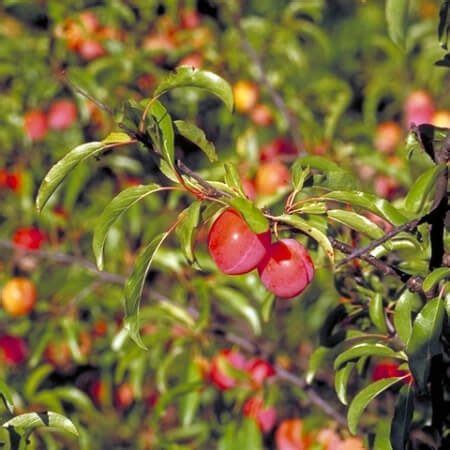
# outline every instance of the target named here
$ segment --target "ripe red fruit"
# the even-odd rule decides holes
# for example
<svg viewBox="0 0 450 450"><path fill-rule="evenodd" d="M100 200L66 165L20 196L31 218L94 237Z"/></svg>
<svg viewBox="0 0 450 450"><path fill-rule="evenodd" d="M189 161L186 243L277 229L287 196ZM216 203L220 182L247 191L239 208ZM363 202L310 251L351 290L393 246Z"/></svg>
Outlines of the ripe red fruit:
<svg viewBox="0 0 450 450"><path fill-rule="evenodd" d="M83 27L85 31L89 33L93 33L99 29L100 27L100 23L95 13L91 11L85 11L79 14L79 20Z"/></svg>
<svg viewBox="0 0 450 450"><path fill-rule="evenodd" d="M239 80L233 87L233 92L235 103L235 107L237 111L244 113L250 112L257 102L259 97L259 90L257 85L253 82L244 80Z"/></svg>
<svg viewBox="0 0 450 450"><path fill-rule="evenodd" d="M36 288L33 282L25 278L16 277L8 281L4 286L2 292L2 303L6 312L15 317L25 315L31 312L37 299L37 293Z"/></svg>
<svg viewBox="0 0 450 450"><path fill-rule="evenodd" d="M92 39L84 40L80 43L78 49L79 54L85 61L91 61L104 56L106 52L103 46L97 41Z"/></svg>
<svg viewBox="0 0 450 450"><path fill-rule="evenodd" d="M262 195L273 195L281 188L287 186L290 180L290 173L287 167L282 163L278 161L273 161L271 162L262 163L259 167L256 173L255 182L256 191Z"/></svg>
<svg viewBox="0 0 450 450"><path fill-rule="evenodd" d="M291 298L300 294L309 284L312 280L314 275L314 266L308 252L303 245L294 239L283 239L274 243L270 246L266 255L258 267L258 271L262 282L269 291L282 298Z"/></svg>
<svg viewBox="0 0 450 450"><path fill-rule="evenodd" d="M35 227L24 227L16 230L13 237L13 241L16 245L24 248L30 250L35 250L40 248L43 243L46 239L45 234L39 229Z"/></svg>
<svg viewBox="0 0 450 450"><path fill-rule="evenodd" d="M436 111L433 116L431 122L434 126L439 127L446 128L450 128L450 111L444 110L439 110L441 111Z"/></svg>
<svg viewBox="0 0 450 450"><path fill-rule="evenodd" d="M271 240L270 231L258 234L253 232L239 213L230 208L226 210L216 219L211 228L208 237L208 248L211 256L220 270L225 273L231 275L244 274L256 268L263 258L266 253Z"/></svg>
<svg viewBox="0 0 450 450"><path fill-rule="evenodd" d="M272 124L274 119L273 113L270 108L266 105L261 103L256 105L250 113L251 120L257 125L264 127L266 127Z"/></svg>
<svg viewBox="0 0 450 450"><path fill-rule="evenodd" d="M0 337L0 362L4 362L6 365L13 366L21 364L25 361L28 353L28 349L26 343L22 338L10 335L4 335Z"/></svg>
<svg viewBox="0 0 450 450"><path fill-rule="evenodd" d="M399 369L399 364L388 360L383 360L385 361L381 361L374 366L372 373L372 380L376 381L387 378L397 377L401 377L405 376L406 383L407 382L411 381L411 376L410 372L405 370Z"/></svg>
<svg viewBox="0 0 450 450"><path fill-rule="evenodd" d="M201 69L203 65L203 57L201 54L197 53L192 53L188 55L187 55L180 60L178 64L178 66L187 66L192 68Z"/></svg>
<svg viewBox="0 0 450 450"><path fill-rule="evenodd" d="M100 406L104 403L108 393L106 384L101 380L99 379L94 379L91 383L88 389L88 392L95 405L99 407Z"/></svg>
<svg viewBox="0 0 450 450"><path fill-rule="evenodd" d="M68 128L76 121L77 115L77 109L75 104L73 101L66 99L61 99L53 102L50 107L48 113L48 122L49 128L56 130L63 130Z"/></svg>
<svg viewBox="0 0 450 450"><path fill-rule="evenodd" d="M250 200L254 200L256 197L256 190L254 184L251 180L245 178L241 180L243 190L245 194Z"/></svg>
<svg viewBox="0 0 450 450"><path fill-rule="evenodd" d="M249 374L252 383L254 387L258 388L262 387L266 379L270 378L276 374L275 368L267 361L263 359L259 358L254 358L249 361L246 369Z"/></svg>
<svg viewBox="0 0 450 450"><path fill-rule="evenodd" d="M20 173L12 172L10 172L4 169L0 169L0 188L6 188L11 190L15 192L19 192L21 185L21 177Z"/></svg>
<svg viewBox="0 0 450 450"><path fill-rule="evenodd" d="M243 414L247 417L255 420L257 424L263 433L269 433L274 426L276 421L276 411L274 407L265 407L263 400L260 396L250 398L244 403L243 408Z"/></svg>
<svg viewBox="0 0 450 450"><path fill-rule="evenodd" d="M381 197L385 198L389 200L393 199L399 191L399 186L396 180L390 176L386 175L378 175L374 181L374 189L376 194Z"/></svg>
<svg viewBox="0 0 450 450"><path fill-rule="evenodd" d="M34 141L38 141L43 140L47 133L48 129L47 118L44 112L38 109L34 109L26 113L24 117L24 129L26 134L30 139Z"/></svg>
<svg viewBox="0 0 450 450"><path fill-rule="evenodd" d="M277 138L261 147L260 158L262 162L270 161L279 160L290 158L291 159L298 155L298 151L294 144L289 140L285 138Z"/></svg>
<svg viewBox="0 0 450 450"><path fill-rule="evenodd" d="M390 121L379 124L375 132L374 145L376 149L384 153L390 154L394 152L401 140L402 136L402 131L401 127L397 123Z"/></svg>
<svg viewBox="0 0 450 450"><path fill-rule="evenodd" d="M246 362L244 356L239 351L231 349L224 349L217 354L212 360L210 365L209 378L214 385L221 390L227 390L236 386L238 382L229 369L244 371L245 370Z"/></svg>
<svg viewBox="0 0 450 450"><path fill-rule="evenodd" d="M134 394L133 387L128 383L123 383L115 389L114 396L114 403L117 409L124 410L130 407L134 400Z"/></svg>
<svg viewBox="0 0 450 450"><path fill-rule="evenodd" d="M185 29L192 29L196 28L200 25L201 21L201 18L199 14L196 10L190 9L183 9L180 14L181 24L181 26Z"/></svg>
<svg viewBox="0 0 450 450"><path fill-rule="evenodd" d="M423 123L431 123L435 110L434 102L430 95L426 91L420 90L411 93L407 98L404 105L405 126L409 128L412 123L419 125Z"/></svg>
<svg viewBox="0 0 450 450"><path fill-rule="evenodd" d="M276 450L307 450L311 444L309 436L304 436L303 423L300 419L288 419L283 421L277 429L275 434Z"/></svg>
<svg viewBox="0 0 450 450"><path fill-rule="evenodd" d="M59 370L63 371L69 368L72 362L72 354L69 346L66 341L55 341L48 344L44 351L44 356L47 362L49 363Z"/></svg>

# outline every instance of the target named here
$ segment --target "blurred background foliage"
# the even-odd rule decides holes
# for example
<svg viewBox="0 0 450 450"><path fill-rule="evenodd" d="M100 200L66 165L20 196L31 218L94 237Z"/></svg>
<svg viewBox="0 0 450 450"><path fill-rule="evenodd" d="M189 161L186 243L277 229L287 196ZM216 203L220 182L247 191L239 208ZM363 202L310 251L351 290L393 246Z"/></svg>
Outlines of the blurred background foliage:
<svg viewBox="0 0 450 450"><path fill-rule="evenodd" d="M51 165L80 143L99 140L115 129L114 117L80 92L80 88L117 114L124 100L149 98L157 83L176 67L184 64L216 72L233 85L247 80L256 91L259 116L244 108L230 114L217 100L198 90L173 90L164 100L173 117L196 123L215 144L221 163L209 164L190 142L178 138L176 154L205 176L220 179L225 161L236 162L243 178L254 178L263 152L278 138L311 155L325 156L355 175L340 182L348 188L359 187L396 202L406 191L417 175L407 167L405 101L412 92L420 91L432 100L435 125L450 126L449 72L433 64L444 55L436 40L439 1L412 0L405 51L388 38L383 1L334 0L256 1L168 1L4 0L0 7L0 189L1 285L18 276L34 281L38 299L32 313L17 318L0 309L0 335L20 337L24 356L16 360L5 355L0 366L1 377L10 387L17 412L50 410L67 415L79 429L80 441L47 432L34 433L29 448L129 448L194 449L276 448L275 431L262 434L241 408L254 391L247 386L220 394L204 374L210 360L222 349L232 347L223 330L256 342L272 364L303 377L326 315L344 298L345 289L336 289L334 279L318 248L312 250L318 271L313 285L298 301L275 303L269 321L266 317L270 300L254 274L229 278L217 272L205 248L206 227L199 230L196 253L203 271L189 265L172 237L156 256L142 310L143 338L150 351L143 352L120 330L123 313L122 285L141 245L169 227L187 201L175 191L147 197L112 226L106 246L106 275L100 275L93 264L91 242L93 225L110 199L125 187L161 180L161 176L143 149L136 145L78 166L41 214L37 214L34 202L38 187ZM276 410L278 424L289 418L301 418L306 430L339 429L343 438L349 434L310 402L304 388L281 381L266 383L259 394ZM33 134L26 125L32 112L49 117L56 101L68 99L74 119L65 124L46 122L44 131ZM192 331L175 312L161 306L167 297L182 309L195 307L208 312L208 324L200 333ZM35 252L16 249L18 229L40 230L44 238ZM337 403L331 375L324 370L316 383L325 402ZM386 151L377 139L380 123L394 123L395 144ZM385 404L370 410L364 421L373 425L393 404L389 397ZM315 441L309 449L328 448ZM260 205L271 203L263 197L257 199Z"/></svg>

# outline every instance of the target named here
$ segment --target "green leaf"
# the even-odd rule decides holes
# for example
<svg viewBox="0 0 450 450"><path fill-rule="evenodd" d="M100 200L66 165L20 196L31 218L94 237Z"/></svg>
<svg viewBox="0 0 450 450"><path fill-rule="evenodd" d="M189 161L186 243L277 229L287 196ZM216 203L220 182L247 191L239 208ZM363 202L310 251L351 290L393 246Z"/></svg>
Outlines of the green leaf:
<svg viewBox="0 0 450 450"><path fill-rule="evenodd" d="M400 358L398 354L393 350L385 345L377 343L361 343L355 345L341 353L336 359L334 365L334 369L339 369L343 365L348 362L359 358L365 356L374 356L390 358Z"/></svg>
<svg viewBox="0 0 450 450"><path fill-rule="evenodd" d="M179 215L184 216L182 220L176 228L176 234L180 242L181 248L188 262L192 264L195 260L193 249L195 238L195 233L199 224L200 218L200 213L202 202L200 201L195 201Z"/></svg>
<svg viewBox="0 0 450 450"><path fill-rule="evenodd" d="M299 230L308 235L312 238L317 241L320 246L321 246L332 263L334 263L334 250L331 244L326 235L316 228L309 225L309 223L297 216L284 214L280 216L276 217L276 220L282 222L291 226Z"/></svg>
<svg viewBox="0 0 450 450"><path fill-rule="evenodd" d="M432 271L424 280L422 286L423 290L426 292L430 291L435 288L438 284L442 280L450 277L450 268L446 267L442 267Z"/></svg>
<svg viewBox="0 0 450 450"><path fill-rule="evenodd" d="M275 295L268 291L267 291L264 296L261 303L261 316L263 320L265 323L269 322L271 314L274 304L276 297Z"/></svg>
<svg viewBox="0 0 450 450"><path fill-rule="evenodd" d="M446 50L448 49L448 41L450 29L450 1L444 1L441 5L439 16L438 36L441 47Z"/></svg>
<svg viewBox="0 0 450 450"><path fill-rule="evenodd" d="M377 396L390 387L402 380L402 377L396 377L392 378L387 378L375 382L366 387L357 394L352 401L349 407L347 417L349 431L354 435L357 433L357 428L361 415L369 403Z"/></svg>
<svg viewBox="0 0 450 450"><path fill-rule="evenodd" d="M387 333L388 331L386 322L386 318L384 310L383 300L383 296L379 293L375 293L369 300L369 316L373 323L378 329L382 333Z"/></svg>
<svg viewBox="0 0 450 450"><path fill-rule="evenodd" d="M436 181L447 168L445 164L439 164L425 171L415 182L410 189L405 199L404 204L405 209L414 215L423 216L430 212L434 204L434 200L437 185Z"/></svg>
<svg viewBox="0 0 450 450"><path fill-rule="evenodd" d="M140 329L139 316L140 302L145 282L146 277L150 269L155 254L169 234L168 232L160 234L155 238L141 251L136 260L132 273L126 283L124 291L125 299L125 323L124 327L128 330L130 336L140 348L147 349L142 341L139 330Z"/></svg>
<svg viewBox="0 0 450 450"><path fill-rule="evenodd" d="M444 300L436 298L427 303L415 318L410 339L406 351L409 358L409 365L415 381L421 391L425 389L429 374L431 358L441 352L442 348L440 340L445 314Z"/></svg>
<svg viewBox="0 0 450 450"><path fill-rule="evenodd" d="M265 232L269 229L269 222L260 209L258 209L249 199L238 197L236 197L229 200L228 201L229 204L240 213L252 231L259 234Z"/></svg>
<svg viewBox="0 0 450 450"><path fill-rule="evenodd" d="M180 416L181 422L183 426L187 426L191 425L195 418L200 402L200 392L196 390L180 398ZM183 378L186 382L202 382L202 375L197 363L194 358L192 354L190 356L188 365L187 363L185 374Z"/></svg>
<svg viewBox="0 0 450 450"><path fill-rule="evenodd" d="M394 43L401 47L405 46L406 33L408 24L409 0L386 0L386 8L385 10L388 27L389 36Z"/></svg>
<svg viewBox="0 0 450 450"><path fill-rule="evenodd" d="M132 139L127 133L121 132L111 132L107 137L102 140L103 145L118 144L123 144L128 143L132 141Z"/></svg>
<svg viewBox="0 0 450 450"><path fill-rule="evenodd" d="M0 396L1 396L5 406L11 415L14 413L14 406L12 393L10 389L4 381L0 379Z"/></svg>
<svg viewBox="0 0 450 450"><path fill-rule="evenodd" d="M11 427L23 429L29 432L42 427L48 427L52 428L78 436L78 431L72 422L67 418L54 412L49 411L49 412L36 413L36 412L22 414L13 418L2 424L3 428Z"/></svg>
<svg viewBox="0 0 450 450"><path fill-rule="evenodd" d="M337 395L339 399L344 405L348 405L347 396L347 387L350 376L356 364L352 362L350 362L340 369L336 371L335 376L335 390Z"/></svg>
<svg viewBox="0 0 450 450"><path fill-rule="evenodd" d="M39 189L36 200L36 206L38 211L41 211L50 197L68 174L81 162L91 157L96 156L105 150L106 145L102 142L91 142L76 147L72 150L52 167L45 177Z"/></svg>
<svg viewBox="0 0 450 450"><path fill-rule="evenodd" d="M220 98L231 112L233 108L233 94L230 85L222 78L211 72L188 67L179 67L159 84L154 93L155 97L159 96L174 88L185 87L192 87L204 89Z"/></svg>
<svg viewBox="0 0 450 450"><path fill-rule="evenodd" d="M217 161L218 157L213 143L207 140L204 132L194 124L188 123L182 120L177 120L173 122L178 133L199 147L211 162Z"/></svg>
<svg viewBox="0 0 450 450"><path fill-rule="evenodd" d="M369 219L354 212L350 211L340 210L336 209L334 210L329 210L327 213L328 217L340 223L349 227L354 230L359 232L365 235L374 240L378 239L384 236L384 231Z"/></svg>
<svg viewBox="0 0 450 450"><path fill-rule="evenodd" d="M385 199L381 199L374 195L358 191L334 191L325 195L320 199L329 199L343 202L355 207L359 207L377 214L396 226L400 225L408 221L408 218L404 215L389 202Z"/></svg>
<svg viewBox="0 0 450 450"><path fill-rule="evenodd" d="M182 307L170 302L163 301L159 303L158 308L167 314L178 322L181 322L189 328L194 328L195 322L191 315L184 309Z"/></svg>
<svg viewBox="0 0 450 450"><path fill-rule="evenodd" d="M237 168L235 164L231 163L225 163L224 166L225 171L225 175L224 180L227 186L239 193L242 197L246 198L242 185L240 176Z"/></svg>
<svg viewBox="0 0 450 450"><path fill-rule="evenodd" d="M403 342L406 346L410 338L412 331L412 305L418 301L420 302L420 298L417 293L413 293L406 288L403 293L399 297L396 302L394 315L393 318L394 326L399 337Z"/></svg>
<svg viewBox="0 0 450 450"><path fill-rule="evenodd" d="M104 265L103 256L107 233L114 222L134 205L149 195L164 189L156 184L149 184L130 187L119 193L104 209L95 226L92 245L98 268L102 270Z"/></svg>
<svg viewBox="0 0 450 450"><path fill-rule="evenodd" d="M379 450L393 450L390 441L390 435L391 425L390 420L378 420L373 448Z"/></svg>
<svg viewBox="0 0 450 450"><path fill-rule="evenodd" d="M174 169L174 152L175 154L174 143L175 139L173 125L171 117L166 108L157 100L153 100L149 109L149 113L155 120L157 128L156 131L149 129L154 144L168 165L170 169Z"/></svg>
<svg viewBox="0 0 450 450"><path fill-rule="evenodd" d="M305 379L306 379L306 383L310 384L313 380L319 368L323 366L324 364L331 357L329 356L333 354L333 350L327 347L319 346L312 354L309 359L308 371L307 371Z"/></svg>
<svg viewBox="0 0 450 450"><path fill-rule="evenodd" d="M409 435L414 409L414 390L412 386L408 384L401 388L397 398L394 414L392 421L390 436L390 439L393 450L403 450L406 448L406 444L409 439Z"/></svg>
<svg viewBox="0 0 450 450"><path fill-rule="evenodd" d="M247 320L255 335L261 335L261 322L257 311L243 294L237 290L226 287L218 287L213 290L215 296L237 312Z"/></svg>

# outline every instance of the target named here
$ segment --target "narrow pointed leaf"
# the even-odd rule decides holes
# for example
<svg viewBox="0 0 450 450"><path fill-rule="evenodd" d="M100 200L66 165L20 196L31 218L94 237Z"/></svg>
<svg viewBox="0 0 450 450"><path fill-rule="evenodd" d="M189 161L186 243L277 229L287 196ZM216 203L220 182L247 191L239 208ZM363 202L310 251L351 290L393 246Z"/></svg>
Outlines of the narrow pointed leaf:
<svg viewBox="0 0 450 450"><path fill-rule="evenodd" d="M425 304L425 305L414 320L411 337L406 350L409 358L409 365L415 381L421 391L425 389L429 374L431 358L442 351L442 346L440 340L445 314L444 300L436 298Z"/></svg>
<svg viewBox="0 0 450 450"><path fill-rule="evenodd" d="M380 293L376 293L369 299L369 316L373 323L381 333L387 333L388 329L387 330L386 318L384 310L383 299L382 295Z"/></svg>
<svg viewBox="0 0 450 450"><path fill-rule="evenodd" d="M105 148L105 144L102 142L91 142L76 147L67 154L51 168L45 177L39 189L36 200L36 206L39 212L41 211L50 197L68 174L81 162L91 157L98 156Z"/></svg>
<svg viewBox="0 0 450 450"><path fill-rule="evenodd" d="M174 132L172 120L166 108L157 100L153 100L149 110L149 112L154 119L159 130L159 133L151 133L152 137L157 137L156 143L154 139L154 145L160 152L162 156L170 168L173 169L174 165L174 152L175 154L174 145Z"/></svg>
<svg viewBox="0 0 450 450"><path fill-rule="evenodd" d="M404 47L408 22L409 0L386 0L386 17L389 35L392 41L400 47Z"/></svg>
<svg viewBox="0 0 450 450"><path fill-rule="evenodd" d="M393 318L394 326L399 337L403 342L406 346L410 338L412 331L412 305L416 302L421 300L417 293L413 293L409 290L405 290L400 296L397 301L395 306L395 310Z"/></svg>
<svg viewBox="0 0 450 450"><path fill-rule="evenodd" d="M167 77L159 84L154 93L155 96L159 96L172 89L182 87L194 87L204 89L221 99L230 111L233 109L233 94L230 85L222 78L211 72L188 67L179 67L172 74Z"/></svg>
<svg viewBox="0 0 450 450"><path fill-rule="evenodd" d="M333 349L327 348L328 347L319 346L312 354L309 360L308 370L305 378L307 383L310 384L313 380L319 368L323 366L333 353Z"/></svg>
<svg viewBox="0 0 450 450"><path fill-rule="evenodd" d="M179 134L193 143L202 150L211 163L218 160L214 144L207 139L204 132L200 128L193 124L186 122L182 120L175 120L174 123L176 129Z"/></svg>
<svg viewBox="0 0 450 450"><path fill-rule="evenodd" d="M199 224L201 207L202 203L199 201L195 201L181 213L184 217L176 229L176 233L180 242L181 248L185 256L189 263L193 263L195 260L193 249L195 238L195 233Z"/></svg>
<svg viewBox="0 0 450 450"><path fill-rule="evenodd" d="M4 381L0 379L0 395L3 401L5 406L9 412L9 413L13 414L14 412L14 406L12 393L10 389Z"/></svg>
<svg viewBox="0 0 450 450"><path fill-rule="evenodd" d="M228 201L230 205L242 214L242 216L247 223L251 230L256 233L263 233L269 229L269 222L260 209L257 208L250 200L243 198L239 197L235 197Z"/></svg>
<svg viewBox="0 0 450 450"><path fill-rule="evenodd" d="M443 267L436 269L427 276L424 280L422 286L424 291L427 292L433 289L438 283L444 279L449 278L450 278L450 268L448 267Z"/></svg>
<svg viewBox="0 0 450 450"><path fill-rule="evenodd" d="M35 413L37 412L21 414L2 424L4 428L11 427L23 429L29 432L42 427L48 427L78 436L78 431L72 422L67 418L57 413L49 411L50 412Z"/></svg>
<svg viewBox="0 0 450 450"><path fill-rule="evenodd" d="M406 448L406 444L409 438L409 434L414 410L414 388L410 385L406 385L401 388L397 398L394 415L393 417L390 435L390 439L393 450L403 450Z"/></svg>
<svg viewBox="0 0 450 450"><path fill-rule="evenodd" d="M365 235L370 238L375 240L380 238L384 236L384 231L377 225L369 219L354 212L336 209L337 210L329 210L327 213L328 216L335 221L347 226L352 229Z"/></svg>
<svg viewBox="0 0 450 450"><path fill-rule="evenodd" d="M352 362L350 362L340 369L335 373L335 390L337 395L339 399L344 405L348 405L347 396L347 388L349 379L352 372L356 364Z"/></svg>
<svg viewBox="0 0 450 450"><path fill-rule="evenodd" d="M93 241L92 245L98 268L102 271L104 262L103 259L103 252L108 231L114 222L134 205L149 195L161 190L160 186L155 184L134 186L127 189L118 194L106 207L99 218L94 229Z"/></svg>
<svg viewBox="0 0 450 450"><path fill-rule="evenodd" d="M354 435L357 433L357 428L361 415L371 401L380 394L390 387L402 380L402 377L396 377L379 380L366 387L357 394L352 401L349 407L347 417L349 431Z"/></svg>
<svg viewBox="0 0 450 450"><path fill-rule="evenodd" d="M399 355L393 350L385 345L376 343L375 344L369 343L362 343L355 345L341 353L336 359L334 365L335 369L339 369L344 364L348 362L359 358L365 356L372 356L397 358L401 359Z"/></svg>
<svg viewBox="0 0 450 450"><path fill-rule="evenodd" d="M137 345L146 350L146 348L141 339L139 330L140 328L139 315L140 303L145 282L146 277L150 269L155 254L161 246L164 241L170 233L166 232L159 235L150 242L137 257L133 271L126 283L124 292L125 296L125 327L128 331L131 338L135 341Z"/></svg>

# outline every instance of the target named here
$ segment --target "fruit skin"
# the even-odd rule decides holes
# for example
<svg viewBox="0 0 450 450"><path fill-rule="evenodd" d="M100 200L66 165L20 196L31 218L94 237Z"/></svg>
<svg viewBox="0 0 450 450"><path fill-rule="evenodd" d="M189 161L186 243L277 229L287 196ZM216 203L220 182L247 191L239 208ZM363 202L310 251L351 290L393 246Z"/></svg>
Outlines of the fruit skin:
<svg viewBox="0 0 450 450"><path fill-rule="evenodd" d="M263 127L267 127L273 123L274 119L273 113L270 108L266 105L260 103L255 106L250 113L250 117L253 122L257 125Z"/></svg>
<svg viewBox="0 0 450 450"><path fill-rule="evenodd" d="M58 340L60 341L55 341L48 344L44 351L45 360L57 369L63 371L70 368L72 361L72 353L70 349L69 345L66 341L62 341Z"/></svg>
<svg viewBox="0 0 450 450"><path fill-rule="evenodd" d="M71 127L72 124L76 121L77 117L77 110L76 106L74 102L68 99L61 99L53 102L50 107L48 113L48 122L49 128L56 130L63 130Z"/></svg>
<svg viewBox="0 0 450 450"><path fill-rule="evenodd" d="M86 61L91 61L103 56L107 53L104 48L98 41L92 39L88 39L82 41L79 46L78 51L80 56Z"/></svg>
<svg viewBox="0 0 450 450"><path fill-rule="evenodd" d="M2 293L2 303L5 310L7 312L14 317L27 315L32 310L37 298L37 293L36 288L33 282L25 278L16 277L8 281L3 288Z"/></svg>
<svg viewBox="0 0 450 450"><path fill-rule="evenodd" d="M386 175L378 175L374 180L374 189L376 194L381 197L391 200L396 196L399 191L399 186L396 180L390 176Z"/></svg>
<svg viewBox="0 0 450 450"><path fill-rule="evenodd" d="M374 367L372 373L372 381L376 381L381 380L386 378L397 377L406 377L405 380L406 384L412 380L412 377L409 371L400 369L398 364L394 362L388 360L384 360L377 363Z"/></svg>
<svg viewBox="0 0 450 450"><path fill-rule="evenodd" d="M377 128L375 133L374 144L375 148L383 153L392 154L400 143L402 136L402 129L396 122L388 121L379 124Z"/></svg>
<svg viewBox="0 0 450 450"><path fill-rule="evenodd" d="M431 120L431 122L434 126L439 127L446 128L450 128L450 111L444 110L439 110L441 111L436 111Z"/></svg>
<svg viewBox="0 0 450 450"><path fill-rule="evenodd" d="M281 188L287 186L290 180L290 173L287 167L282 163L278 161L274 161L270 162L261 163L256 173L255 182L255 187L258 194L263 195L273 195Z"/></svg>
<svg viewBox="0 0 450 450"><path fill-rule="evenodd" d="M22 247L29 250L35 250L39 249L46 240L46 236L39 228L33 227L24 227L16 230L13 236L13 241L17 246Z"/></svg>
<svg viewBox="0 0 450 450"><path fill-rule="evenodd" d="M294 239L283 239L272 244L268 251L266 256L257 268L262 282L267 289L279 297L287 299L297 296L307 287L314 277L314 266L308 252L303 245Z"/></svg>
<svg viewBox="0 0 450 450"><path fill-rule="evenodd" d="M425 123L431 123L435 110L434 102L430 95L426 91L418 90L410 93L405 102L404 107L405 126L408 128L413 124L418 125Z"/></svg>
<svg viewBox="0 0 450 450"><path fill-rule="evenodd" d="M114 404L117 409L122 410L126 410L131 406L134 401L134 393L132 385L129 383L122 383L115 389L114 394Z"/></svg>
<svg viewBox="0 0 450 450"><path fill-rule="evenodd" d="M201 54L197 53L192 53L183 57L179 62L177 66L179 67L182 66L187 66L192 68L201 69L203 65L203 57Z"/></svg>
<svg viewBox="0 0 450 450"><path fill-rule="evenodd" d="M4 362L7 366L16 366L21 364L27 359L28 349L25 340L19 337L14 336L10 335L2 335L0 338L0 362Z"/></svg>
<svg viewBox="0 0 450 450"><path fill-rule="evenodd" d="M247 417L255 420L261 431L265 434L269 433L275 425L277 415L274 407L264 407L263 399L259 396L249 398L244 404L243 407L243 414Z"/></svg>
<svg viewBox="0 0 450 450"><path fill-rule="evenodd" d="M253 181L247 178L243 178L241 181L242 187L245 194L250 200L254 200L256 197L256 190Z"/></svg>
<svg viewBox="0 0 450 450"><path fill-rule="evenodd" d="M244 356L239 351L232 349L225 349L221 351L212 359L209 372L209 379L219 390L226 391L236 386L238 382L231 374L226 373L227 366L237 370L245 371L246 362Z"/></svg>
<svg viewBox="0 0 450 450"><path fill-rule="evenodd" d="M236 110L242 113L249 113L257 103L259 96L259 91L258 86L254 83L250 81L244 80L240 80L233 85L233 92Z"/></svg>
<svg viewBox="0 0 450 450"><path fill-rule="evenodd" d="M21 174L16 172L10 172L4 169L0 169L0 188L6 188L15 192L19 192L22 184Z"/></svg>
<svg viewBox="0 0 450 450"><path fill-rule="evenodd" d="M275 438L276 446L277 450L307 450L310 444L310 440L307 436L303 436L303 422L299 419L288 419L283 421L277 429L275 434Z"/></svg>
<svg viewBox="0 0 450 450"><path fill-rule="evenodd" d="M40 141L44 139L47 133L48 129L47 117L44 112L38 109L34 109L26 113L24 117L24 126L25 134L33 141Z"/></svg>
<svg viewBox="0 0 450 450"><path fill-rule="evenodd" d="M249 374L252 385L256 388L260 388L263 387L265 381L276 374L275 368L267 361L263 359L259 358L253 358L247 363L246 370Z"/></svg>
<svg viewBox="0 0 450 450"><path fill-rule="evenodd" d="M208 248L211 256L220 270L224 273L231 275L244 274L256 268L265 255L270 244L271 238L269 230L263 233L257 234L252 231L240 214L230 208L226 210L216 219L211 228L208 237Z"/></svg>
<svg viewBox="0 0 450 450"><path fill-rule="evenodd" d="M298 155L298 151L295 145L290 140L285 138L279 137L267 143L261 148L260 155L260 159L262 162L279 161L277 160L291 159Z"/></svg>
<svg viewBox="0 0 450 450"><path fill-rule="evenodd" d="M201 17L199 13L195 10L193 9L183 9L180 14L180 19L182 28L191 30L197 28L201 23Z"/></svg>

